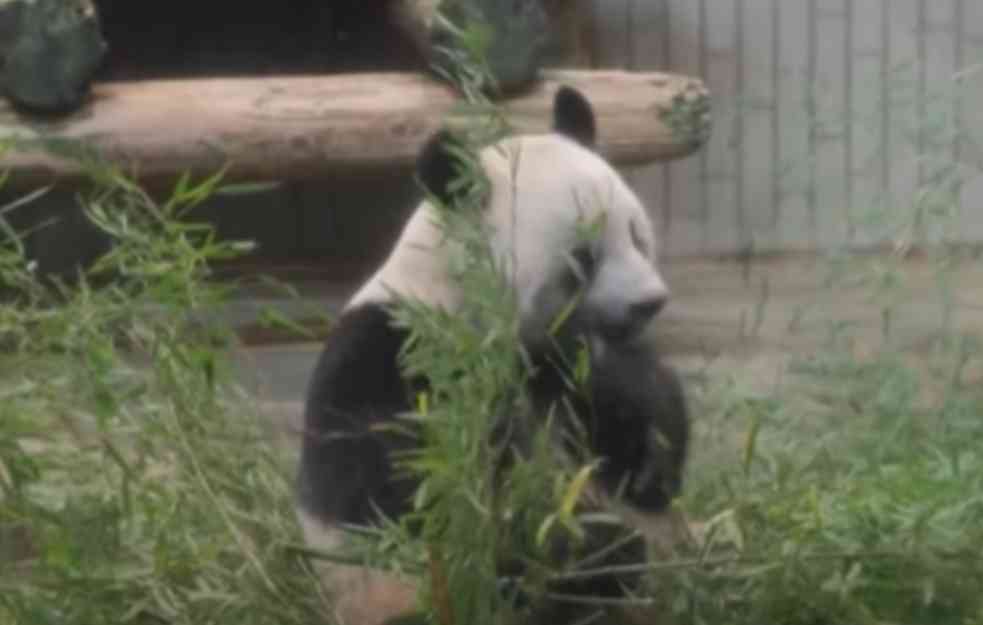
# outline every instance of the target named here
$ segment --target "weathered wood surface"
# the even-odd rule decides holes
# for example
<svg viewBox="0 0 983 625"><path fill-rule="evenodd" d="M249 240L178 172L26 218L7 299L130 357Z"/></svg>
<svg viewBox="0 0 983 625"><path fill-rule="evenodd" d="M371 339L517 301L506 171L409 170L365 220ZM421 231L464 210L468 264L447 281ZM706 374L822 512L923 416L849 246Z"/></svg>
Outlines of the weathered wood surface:
<svg viewBox="0 0 983 625"><path fill-rule="evenodd" d="M32 180L79 175L80 169L76 160L55 156L50 147L74 146L78 140L101 156L146 178L170 177L186 171L204 176L228 165L230 178L267 179L297 179L334 176L409 165L426 138L447 120L458 100L449 88L430 78L411 73L390 73L300 77L179 80L96 84L91 100L80 112L55 120L30 118L0 105L0 139L23 139L0 160L0 167L12 169L16 180ZM531 92L505 103L512 122L522 131L541 132L549 128L552 95L559 84L570 84L582 90L595 106L601 151L622 166L684 157L700 147L709 123L706 89L698 79L673 74L566 70L549 72L545 80Z"/></svg>

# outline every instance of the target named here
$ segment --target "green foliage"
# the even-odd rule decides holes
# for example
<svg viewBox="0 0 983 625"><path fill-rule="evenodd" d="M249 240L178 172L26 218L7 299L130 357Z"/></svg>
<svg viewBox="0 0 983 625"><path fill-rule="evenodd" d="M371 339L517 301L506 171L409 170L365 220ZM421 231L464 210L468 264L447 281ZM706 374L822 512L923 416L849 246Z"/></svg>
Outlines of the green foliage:
<svg viewBox="0 0 983 625"><path fill-rule="evenodd" d="M123 177L106 169L97 193L83 202L86 215L115 241L112 250L70 284L40 280L16 237L6 236L0 247L0 277L4 292L0 315L0 535L0 622L30 625L78 623L311 623L318 617L318 590L304 560L287 548L299 536L291 505L291 487L253 402L231 382L228 357L229 332L201 321L223 301L226 289L209 282L209 264L249 249L244 244L217 242L209 227L180 218L188 208L218 188L218 177L196 185L182 179L169 202L160 205Z"/></svg>
<svg viewBox="0 0 983 625"><path fill-rule="evenodd" d="M688 90L673 97L671 106L660 112L660 118L668 127L677 139L696 145L700 145L707 141L712 130L710 97L703 93Z"/></svg>
<svg viewBox="0 0 983 625"><path fill-rule="evenodd" d="M689 483L686 505L690 514L707 519L706 536L689 561L657 573L657 579L684 622L785 623L829 622L976 623L983 614L983 603L976 592L983 582L983 562L976 547L983 536L983 458L977 444L983 434L983 397L976 390L952 384L951 374L928 381L943 388L940 402L926 402L921 372L888 349L865 362L832 347L817 356L802 360L794 371L795 379L773 397L756 397L733 387L721 389L711 402L699 441L730 439L714 453L720 465L699 468ZM942 355L951 364L959 358L954 350Z"/></svg>
<svg viewBox="0 0 983 625"><path fill-rule="evenodd" d="M538 0L443 0L431 35L434 51L433 66L438 72L455 74L466 72L480 78L480 87L485 93L499 95L514 93L528 86L537 78L544 54L550 38L547 17ZM476 42L482 49L480 56L473 53ZM460 85L462 81L456 80L451 84Z"/></svg>

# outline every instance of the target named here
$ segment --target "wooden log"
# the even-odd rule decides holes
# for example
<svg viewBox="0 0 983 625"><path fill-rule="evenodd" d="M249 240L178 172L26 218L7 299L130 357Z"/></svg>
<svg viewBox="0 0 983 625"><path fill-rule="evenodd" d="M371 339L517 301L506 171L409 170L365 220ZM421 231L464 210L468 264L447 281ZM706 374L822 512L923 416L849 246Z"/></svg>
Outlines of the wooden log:
<svg viewBox="0 0 983 625"><path fill-rule="evenodd" d="M228 165L227 178L255 180L321 178L410 165L425 139L446 121L459 101L450 88L422 75L389 73L299 77L175 80L96 84L90 102L79 112L57 120L32 118L0 106L0 140L15 138L15 148L0 158L0 168L11 168L13 180L44 180L78 176L83 172L73 155L80 145L143 178L169 178L185 172L206 176ZM521 131L543 132L549 129L552 96L559 83L580 88L596 107L600 150L616 164L629 165L681 157L695 151L705 139L709 125L706 89L698 79L671 74L565 70L548 72L547 79L529 93L504 103L513 124Z"/></svg>

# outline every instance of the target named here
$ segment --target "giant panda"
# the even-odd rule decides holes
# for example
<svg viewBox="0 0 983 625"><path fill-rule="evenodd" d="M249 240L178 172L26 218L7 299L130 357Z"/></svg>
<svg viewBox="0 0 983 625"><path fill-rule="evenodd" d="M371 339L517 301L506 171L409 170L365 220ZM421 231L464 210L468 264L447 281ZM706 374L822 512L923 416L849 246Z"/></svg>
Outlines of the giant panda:
<svg viewBox="0 0 983 625"><path fill-rule="evenodd" d="M559 87L553 101L553 130L548 134L510 136L476 153L488 187L481 216L516 297L519 340L535 367L527 388L539 415L563 401L588 434L590 452L601 461L593 488L604 506L618 512L634 528L656 527L681 487L689 431L687 407L679 376L661 361L647 328L668 301L669 290L657 267L657 244L647 211L620 175L595 150L595 117L590 103L575 88ZM391 432L374 428L413 408L411 389L420 381L405 379L398 358L408 334L394 323L391 306L398 295L453 311L459 295L449 275L448 250L434 221L434 204L425 199L417 206L387 259L347 302L327 338L311 377L306 404L297 488L297 512L307 542L313 549L330 551L342 546L345 525L373 525L381 514L394 519L409 511L416 483L395 477L390 454L408 443ZM323 565L323 582L333 597L333 618L341 625L377 625L414 609L415 587L389 574L354 566ZM566 342L547 338L547 329L578 293L580 300L564 324L562 335L582 339L590 353L590 404L569 394L559 362L551 353ZM417 177L431 198L453 205L455 166L450 134L443 130L432 137L418 156ZM604 227L589 243L577 234L580 224L601 217ZM578 615L559 609L541 612L543 623L573 622ZM621 583L607 586L603 593L621 593ZM592 592L597 588L571 587L563 591Z"/></svg>

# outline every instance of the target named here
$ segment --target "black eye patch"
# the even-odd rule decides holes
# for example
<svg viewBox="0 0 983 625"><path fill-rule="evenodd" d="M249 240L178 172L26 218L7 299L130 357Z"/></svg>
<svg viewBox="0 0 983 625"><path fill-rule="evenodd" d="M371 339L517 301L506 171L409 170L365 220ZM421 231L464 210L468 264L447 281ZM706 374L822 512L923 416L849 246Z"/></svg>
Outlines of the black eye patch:
<svg viewBox="0 0 983 625"><path fill-rule="evenodd" d="M632 220L629 223L629 229L632 242L635 248L645 255L648 256L648 247L646 239L642 235L637 222L638 221Z"/></svg>
<svg viewBox="0 0 983 625"><path fill-rule="evenodd" d="M591 245L585 243L578 246L570 252L570 271L573 278L575 278L578 284L582 284L588 282L594 275L596 268L596 259Z"/></svg>

